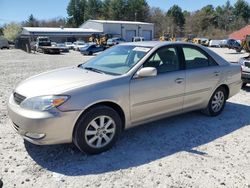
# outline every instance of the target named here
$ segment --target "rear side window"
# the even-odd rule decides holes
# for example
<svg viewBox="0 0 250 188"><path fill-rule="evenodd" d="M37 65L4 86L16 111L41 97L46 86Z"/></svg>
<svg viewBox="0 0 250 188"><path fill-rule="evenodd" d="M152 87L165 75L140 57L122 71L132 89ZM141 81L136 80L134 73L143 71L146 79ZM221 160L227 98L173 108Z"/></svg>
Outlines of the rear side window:
<svg viewBox="0 0 250 188"><path fill-rule="evenodd" d="M203 67L214 66L218 64L215 61L208 57L201 51L195 48L187 47L183 47L183 50L185 61L186 70L187 69L201 68Z"/></svg>

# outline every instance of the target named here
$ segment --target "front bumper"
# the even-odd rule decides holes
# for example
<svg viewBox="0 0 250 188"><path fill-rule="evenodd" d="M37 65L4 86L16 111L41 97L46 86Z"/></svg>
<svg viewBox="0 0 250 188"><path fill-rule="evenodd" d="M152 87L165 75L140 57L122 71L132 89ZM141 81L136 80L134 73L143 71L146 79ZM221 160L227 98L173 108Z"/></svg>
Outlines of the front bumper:
<svg viewBox="0 0 250 188"><path fill-rule="evenodd" d="M241 77L243 82L246 83L250 83L250 72L246 72L242 71L242 77Z"/></svg>
<svg viewBox="0 0 250 188"><path fill-rule="evenodd" d="M73 129L76 122L80 114L80 111L74 111L64 112L57 110L59 109L54 109L50 111L46 111L42 112L27 110L22 108L17 104L15 102L11 94L8 105L8 114L12 122L12 126L15 131L25 139L30 142L34 144L43 145L55 144L68 143L72 142ZM27 135L41 135L36 137L35 136L31 137Z"/></svg>

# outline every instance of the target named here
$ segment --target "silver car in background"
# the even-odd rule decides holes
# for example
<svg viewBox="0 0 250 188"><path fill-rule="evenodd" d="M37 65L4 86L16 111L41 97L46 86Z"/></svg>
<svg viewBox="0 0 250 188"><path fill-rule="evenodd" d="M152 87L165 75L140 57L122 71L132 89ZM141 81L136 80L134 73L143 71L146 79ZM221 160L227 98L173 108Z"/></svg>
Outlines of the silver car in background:
<svg viewBox="0 0 250 188"><path fill-rule="evenodd" d="M46 144L73 143L82 151L92 154L100 153L110 148L118 138L123 130L134 126L170 116L196 110L200 110L211 116L218 116L222 111L227 99L239 92L242 84L241 77L241 68L239 64L231 64L212 51L205 47L187 43L151 42L139 42L137 43L124 43L111 48L85 63L75 67L62 68L37 75L21 82L15 89L8 102L9 115L13 123L13 128L25 139L35 144Z"/></svg>

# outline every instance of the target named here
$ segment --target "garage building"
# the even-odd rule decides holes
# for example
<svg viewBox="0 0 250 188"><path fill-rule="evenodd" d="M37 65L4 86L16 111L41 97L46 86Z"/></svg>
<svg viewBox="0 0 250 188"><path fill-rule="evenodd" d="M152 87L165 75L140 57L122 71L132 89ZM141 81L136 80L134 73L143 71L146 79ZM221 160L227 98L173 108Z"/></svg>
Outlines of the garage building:
<svg viewBox="0 0 250 188"><path fill-rule="evenodd" d="M87 41L89 37L91 34L96 33L102 33L99 31L94 29L72 28L62 28L64 27L59 28L41 27L24 27L22 28L21 37L24 38L28 38L32 41L35 41L38 36L46 36L50 38L52 42L73 42L77 40L83 40Z"/></svg>
<svg viewBox="0 0 250 188"><path fill-rule="evenodd" d="M87 29L91 29L96 30L102 33L112 34L114 36L119 36L123 38L127 41L132 41L132 38L136 36L142 37L146 40L152 40L154 37L154 24L152 23L141 22L123 21L102 20L88 20L80 26L80 28Z"/></svg>

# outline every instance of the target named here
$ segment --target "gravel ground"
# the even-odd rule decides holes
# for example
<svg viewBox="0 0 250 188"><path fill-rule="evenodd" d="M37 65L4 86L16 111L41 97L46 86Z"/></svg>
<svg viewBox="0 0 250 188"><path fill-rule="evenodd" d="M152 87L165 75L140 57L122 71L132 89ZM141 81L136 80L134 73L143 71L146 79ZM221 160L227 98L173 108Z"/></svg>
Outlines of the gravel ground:
<svg viewBox="0 0 250 188"><path fill-rule="evenodd" d="M90 58L83 56L76 52L60 55L28 54L19 50L0 50L0 169L0 175L5 187L76 187L185 187L250 187L250 87L243 90L228 101L224 111L220 116L212 118L205 116L198 112L193 112L144 125L126 131L113 149L99 155L89 156L79 152L72 144L48 146L37 146L26 142L12 130L7 114L6 105L9 96L16 84L27 77L44 71L66 66L76 65ZM230 49L213 49L230 61L236 61L247 54L239 54Z"/></svg>

